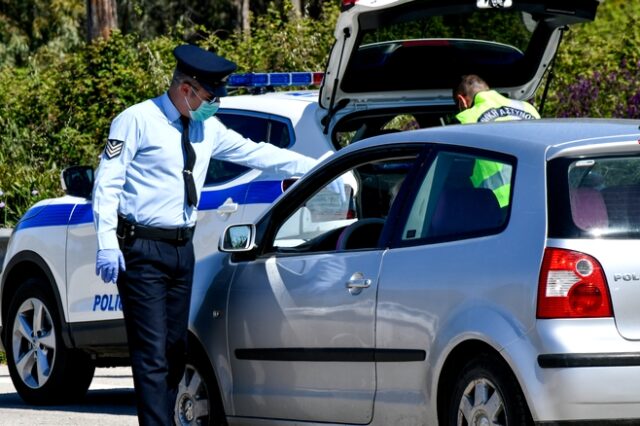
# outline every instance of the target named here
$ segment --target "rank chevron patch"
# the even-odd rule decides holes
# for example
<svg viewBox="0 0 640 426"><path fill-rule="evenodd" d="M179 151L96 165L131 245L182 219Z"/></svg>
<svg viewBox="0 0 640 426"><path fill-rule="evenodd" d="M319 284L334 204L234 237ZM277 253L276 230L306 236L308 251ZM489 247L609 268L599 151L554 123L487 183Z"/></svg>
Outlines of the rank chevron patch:
<svg viewBox="0 0 640 426"><path fill-rule="evenodd" d="M110 159L114 158L120 155L124 146L124 141L113 139L109 139L106 144L104 152L107 158Z"/></svg>

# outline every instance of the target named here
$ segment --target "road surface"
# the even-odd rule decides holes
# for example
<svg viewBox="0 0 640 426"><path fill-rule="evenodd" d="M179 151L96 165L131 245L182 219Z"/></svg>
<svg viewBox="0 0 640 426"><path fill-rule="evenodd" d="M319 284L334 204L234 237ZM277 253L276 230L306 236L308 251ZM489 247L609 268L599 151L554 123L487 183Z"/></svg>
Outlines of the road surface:
<svg viewBox="0 0 640 426"><path fill-rule="evenodd" d="M133 386L130 368L98 368L86 397L81 403L61 406L36 407L25 404L17 394L10 378L7 365L0 365L0 425L84 426L118 426L137 425Z"/></svg>

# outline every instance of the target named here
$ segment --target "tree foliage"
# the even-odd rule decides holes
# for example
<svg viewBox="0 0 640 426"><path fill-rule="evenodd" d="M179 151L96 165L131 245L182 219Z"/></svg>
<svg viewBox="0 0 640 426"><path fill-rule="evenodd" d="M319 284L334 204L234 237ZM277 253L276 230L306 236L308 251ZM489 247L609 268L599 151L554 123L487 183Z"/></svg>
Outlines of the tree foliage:
<svg viewBox="0 0 640 426"><path fill-rule="evenodd" d="M592 23L574 27L565 34L562 46L559 52L555 72L556 76L550 94L547 115L561 117L591 116L600 117L640 118L640 29L635 18L640 15L640 2L623 0L607 0L600 5L596 20Z"/></svg>
<svg viewBox="0 0 640 426"><path fill-rule="evenodd" d="M280 7L272 4L264 15L252 17L251 31L248 35L241 32L234 32L230 37L222 38L215 32L210 34L203 42L203 46L212 48L237 63L241 71L265 72L270 71L296 71L300 70L323 71L333 40L333 32L338 14L338 6L334 3L327 3L320 19L314 19L307 16L298 16L289 2Z"/></svg>
<svg viewBox="0 0 640 426"><path fill-rule="evenodd" d="M173 48L194 34L179 27L169 35L147 38L137 34L116 32L107 40L99 39L89 44L79 44L73 52L53 50L45 46L30 53L22 67L8 63L0 67L0 192L0 226L11 226L36 200L60 195L60 173L63 168L76 164L97 165L99 154L103 148L112 119L126 107L163 92L168 86L175 60L172 54ZM294 13L291 6L278 7L273 5L266 16L256 16L251 34L231 33L220 39L217 32L197 27L198 43L236 61L240 71L261 71L322 70L332 41L332 31L338 11L336 5L328 5L326 21L322 22Z"/></svg>
<svg viewBox="0 0 640 426"><path fill-rule="evenodd" d="M59 175L63 168L75 164L96 165L108 133L111 120L124 108L160 93L167 87L174 62L171 49L186 40L211 48L237 62L241 71L323 70L333 39L333 31L338 13L338 2L308 3L309 11L299 15L287 1L274 3L252 16L251 32L245 33L211 20L211 25L205 25L209 13L218 13L203 6L214 4L212 0L191 0L184 2L169 0L119 0L119 17L129 21L109 39L84 44L84 0L27 0L23 2L0 0L0 226L12 226L30 205L38 199L60 195ZM545 116L640 117L640 31L632 18L640 14L640 3L621 0L608 0L601 4L595 23L577 26L567 33L555 67L556 77L551 89ZM219 16L231 16L232 10L228 9Z"/></svg>
<svg viewBox="0 0 640 426"><path fill-rule="evenodd" d="M85 8L83 0L28 0L22 1L0 0L0 64L9 64L24 65L31 54L44 47L53 52L59 53L71 50L80 45L84 41Z"/></svg>

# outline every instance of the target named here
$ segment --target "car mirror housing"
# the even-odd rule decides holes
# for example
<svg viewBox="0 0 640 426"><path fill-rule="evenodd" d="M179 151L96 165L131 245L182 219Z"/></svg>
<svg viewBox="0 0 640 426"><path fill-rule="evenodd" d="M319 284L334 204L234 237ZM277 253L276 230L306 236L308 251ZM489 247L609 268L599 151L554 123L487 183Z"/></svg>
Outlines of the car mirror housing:
<svg viewBox="0 0 640 426"><path fill-rule="evenodd" d="M251 224L242 224L240 225L232 225L226 228L221 238L219 245L219 251L224 252L234 253L241 252L250 252L255 246L255 225Z"/></svg>
<svg viewBox="0 0 640 426"><path fill-rule="evenodd" d="M66 194L68 195L85 198L91 198L94 181L94 169L90 166L73 166L64 169L61 174L61 179L62 187Z"/></svg>

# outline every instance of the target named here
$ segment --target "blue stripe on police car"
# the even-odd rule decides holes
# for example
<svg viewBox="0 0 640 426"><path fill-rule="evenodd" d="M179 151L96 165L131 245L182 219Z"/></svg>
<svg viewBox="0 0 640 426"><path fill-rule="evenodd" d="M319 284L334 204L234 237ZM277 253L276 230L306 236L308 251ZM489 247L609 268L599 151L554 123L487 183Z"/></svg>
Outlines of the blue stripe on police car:
<svg viewBox="0 0 640 426"><path fill-rule="evenodd" d="M201 194L201 198L198 205L198 209L203 211L216 209L230 197L240 204L269 204L282 194L281 180L276 181L256 181L220 190L210 191L204 190ZM16 226L14 231L35 227L77 225L89 223L93 221L92 207L90 203L82 204L51 204L35 206L27 211Z"/></svg>

